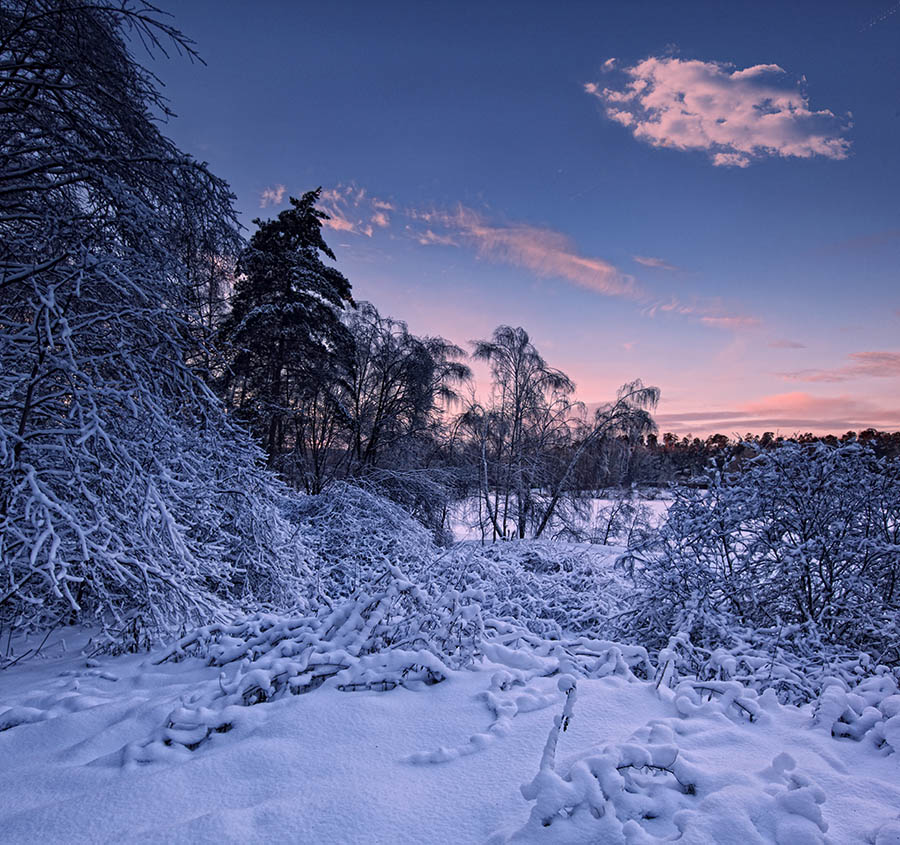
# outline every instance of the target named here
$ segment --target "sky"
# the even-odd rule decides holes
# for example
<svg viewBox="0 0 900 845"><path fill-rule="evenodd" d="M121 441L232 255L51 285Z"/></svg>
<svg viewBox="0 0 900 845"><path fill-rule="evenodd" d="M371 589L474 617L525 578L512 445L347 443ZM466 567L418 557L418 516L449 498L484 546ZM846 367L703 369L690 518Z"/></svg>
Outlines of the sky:
<svg viewBox="0 0 900 845"><path fill-rule="evenodd" d="M321 206L333 216L324 234L358 300L367 300L420 335L441 335L463 346L503 324L524 326L548 363L569 373L585 403L606 402L620 385L636 378L660 387L659 430L692 435L900 429L900 3L893 0L789 2L399 2L255 2L162 0L177 26L195 42L205 65L177 57L151 63L176 115L163 131L231 184L245 226L288 207L288 197L322 186Z"/></svg>

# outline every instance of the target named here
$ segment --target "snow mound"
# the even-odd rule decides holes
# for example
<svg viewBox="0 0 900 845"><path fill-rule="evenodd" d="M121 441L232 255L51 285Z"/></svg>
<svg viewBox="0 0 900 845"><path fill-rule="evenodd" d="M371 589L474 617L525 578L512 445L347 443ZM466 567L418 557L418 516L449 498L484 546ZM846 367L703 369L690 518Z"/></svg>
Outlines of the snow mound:
<svg viewBox="0 0 900 845"><path fill-rule="evenodd" d="M444 569L446 581L483 592L485 613L493 617L511 620L542 636L560 638L568 634L588 633L595 636L607 627L605 622L620 606L628 588L611 565L621 550L609 547L553 541L528 541L480 546L474 543L461 544L450 551Z"/></svg>
<svg viewBox="0 0 900 845"><path fill-rule="evenodd" d="M825 843L828 826L821 810L827 796L811 777L797 770L796 762L788 753L780 752L763 771L743 772L736 767L711 771L705 763L703 751L686 751L679 747L679 736L685 732L676 719L656 719L639 728L628 740L579 753L564 766L556 767L557 742L574 717L576 684L568 678L559 688L567 694L562 714L554 719L537 775L521 789L523 797L534 804L527 824L509 837L499 834L491 840L494 845L506 842L576 842L599 841L629 845L652 845L666 840L682 843L770 843L786 845ZM697 709L683 713L681 718L703 716Z"/></svg>
<svg viewBox="0 0 900 845"><path fill-rule="evenodd" d="M360 487L338 481L318 495L301 497L297 501L295 515L298 534L317 559L311 587L316 593L329 599L346 598L384 575L394 566L415 580L435 553L435 547L429 531L398 505L385 498Z"/></svg>
<svg viewBox="0 0 900 845"><path fill-rule="evenodd" d="M867 741L886 754L900 750L900 696L896 679L889 674L881 674L861 680L852 687L840 678L830 678L826 680L822 694L816 704L814 722L829 730L832 736L860 741Z"/></svg>

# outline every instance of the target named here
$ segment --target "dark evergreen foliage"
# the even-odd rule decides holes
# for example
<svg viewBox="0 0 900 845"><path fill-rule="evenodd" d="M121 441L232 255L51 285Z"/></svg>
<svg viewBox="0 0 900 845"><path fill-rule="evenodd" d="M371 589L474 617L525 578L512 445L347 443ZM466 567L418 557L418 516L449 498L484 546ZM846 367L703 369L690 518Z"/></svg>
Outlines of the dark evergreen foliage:
<svg viewBox="0 0 900 845"><path fill-rule="evenodd" d="M254 220L258 227L239 259L231 312L221 328L221 339L231 346L230 365L224 381L227 399L259 438L272 464L284 449L292 420L303 402L332 370L331 359L346 355L352 341L339 316L342 306L353 303L350 282L335 268L326 264L321 257L336 259L322 236L322 221L329 216L315 207L321 188L290 199L291 207L272 220Z"/></svg>

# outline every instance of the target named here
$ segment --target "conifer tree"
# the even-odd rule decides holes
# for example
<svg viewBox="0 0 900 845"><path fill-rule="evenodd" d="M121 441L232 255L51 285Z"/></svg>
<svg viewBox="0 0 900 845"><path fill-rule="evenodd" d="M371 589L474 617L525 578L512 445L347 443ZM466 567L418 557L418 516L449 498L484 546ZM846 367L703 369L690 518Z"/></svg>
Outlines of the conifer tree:
<svg viewBox="0 0 900 845"><path fill-rule="evenodd" d="M340 308L353 302L350 283L337 269L324 263L322 255L334 261L335 256L323 239L321 227L327 215L315 207L321 188L290 199L291 207L271 220L254 220L258 228L240 257L231 313L222 328L222 337L231 347L230 367L225 379L226 398L259 438L272 465L286 448L298 409L323 378L329 378L333 360L347 354L352 340L340 319Z"/></svg>

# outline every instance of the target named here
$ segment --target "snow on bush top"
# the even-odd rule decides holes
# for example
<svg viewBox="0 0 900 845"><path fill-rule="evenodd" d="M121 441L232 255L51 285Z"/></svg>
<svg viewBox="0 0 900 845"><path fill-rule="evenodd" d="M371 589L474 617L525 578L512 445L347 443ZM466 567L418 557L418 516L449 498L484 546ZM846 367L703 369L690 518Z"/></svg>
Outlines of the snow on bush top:
<svg viewBox="0 0 900 845"><path fill-rule="evenodd" d="M484 611L488 616L513 620L535 633L559 639L566 633L598 632L605 627L605 621L619 606L627 589L613 569L608 549L586 544L570 544L557 541L531 541L492 544L488 546L467 544L451 551L448 563L432 576L438 579L447 579L451 584L481 591L484 596Z"/></svg>
<svg viewBox="0 0 900 845"><path fill-rule="evenodd" d="M345 598L395 567L411 578L421 574L428 561L433 557L435 549L430 533L397 504L362 488L341 482L334 484L318 495L301 498L297 504L295 518L304 543L318 558L313 587L318 594L328 599Z"/></svg>

